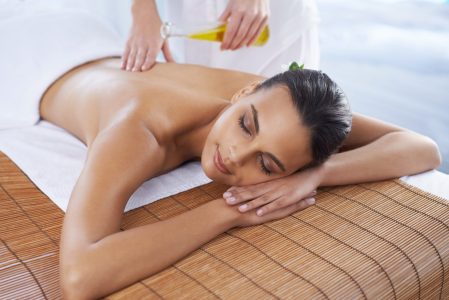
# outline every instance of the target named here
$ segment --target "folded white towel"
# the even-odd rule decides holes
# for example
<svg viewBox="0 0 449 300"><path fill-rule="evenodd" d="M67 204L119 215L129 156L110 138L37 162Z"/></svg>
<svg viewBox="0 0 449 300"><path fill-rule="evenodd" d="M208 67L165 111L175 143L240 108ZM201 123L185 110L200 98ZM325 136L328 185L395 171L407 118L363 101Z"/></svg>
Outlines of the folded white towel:
<svg viewBox="0 0 449 300"><path fill-rule="evenodd" d="M65 130L46 121L40 121L37 125L21 128L0 130L0 150L4 153L19 166L44 194L48 196L61 210L66 211L71 192L82 170L87 153L87 148L83 143ZM132 195L125 208L125 212L169 196L207 183L211 181L204 173L199 162L190 162L170 172L147 181Z"/></svg>

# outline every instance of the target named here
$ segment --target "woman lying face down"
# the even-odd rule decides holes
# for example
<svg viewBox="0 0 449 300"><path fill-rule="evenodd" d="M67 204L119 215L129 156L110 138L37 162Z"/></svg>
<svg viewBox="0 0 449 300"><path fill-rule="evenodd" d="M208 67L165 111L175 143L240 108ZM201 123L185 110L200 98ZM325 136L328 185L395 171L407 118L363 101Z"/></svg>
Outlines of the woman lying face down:
<svg viewBox="0 0 449 300"><path fill-rule="evenodd" d="M287 216L312 204L311 198L318 187L381 180L424 171L437 167L440 162L438 147L428 138L387 123L355 113L351 114L346 98L336 84L321 72L309 70L288 71L245 89L230 102L222 97L197 94L185 94L196 88L214 91L224 81L224 89L243 76L229 71L169 64L165 64L146 73L137 74L119 71L119 67L87 66L91 80L86 80L82 68L55 85L56 92L48 95L75 95L71 101L64 97L47 101L42 110L43 116L82 137L86 136L88 147L88 159L71 195L62 230L60 249L60 266L61 282L64 298L71 299L100 298L164 269L228 229L259 224ZM123 231L119 230L125 204L134 191L145 181L193 157L200 157L203 169L211 179L233 186L223 196L168 219ZM107 95L104 107L97 98L109 91L101 86L103 76L108 88L113 81L123 93L113 92ZM87 95L85 81L91 86L94 96L85 100L77 98L77 87ZM148 98L137 102L119 96L137 96L140 83L140 92L149 91ZM221 91L221 95L233 95L242 85ZM201 76L205 74L200 86L187 76ZM136 102L143 110L132 110L131 118L126 115ZM182 131L185 126L191 126L183 136L169 133ZM171 141L180 137L184 142L184 148ZM150 120L161 123L154 127L145 119L152 113ZM120 107L112 118L108 110L112 107ZM258 77L247 73L245 83ZM102 128L98 133L88 135L91 129ZM90 106L96 100L100 109ZM163 88L174 86L173 82L178 84L177 89ZM81 112L82 118L76 119L77 111ZM211 73L217 78L208 82ZM76 74L80 74L81 80L76 82ZM141 76L153 76L150 80ZM178 155L182 151L189 155ZM214 98L212 102L202 101Z"/></svg>
<svg viewBox="0 0 449 300"><path fill-rule="evenodd" d="M287 71L249 88L224 111L217 120L209 133L201 156L202 166L207 176L216 181L231 185L239 186L258 183L290 175L298 170L318 165L325 161L331 154L337 150L350 130L352 117L344 94L328 76L320 72L311 70Z"/></svg>

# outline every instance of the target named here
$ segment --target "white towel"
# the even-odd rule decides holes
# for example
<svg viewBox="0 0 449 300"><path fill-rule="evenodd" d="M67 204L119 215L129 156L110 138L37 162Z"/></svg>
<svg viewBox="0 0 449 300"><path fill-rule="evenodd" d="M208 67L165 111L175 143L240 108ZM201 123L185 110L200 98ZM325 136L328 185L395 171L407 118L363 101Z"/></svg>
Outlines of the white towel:
<svg viewBox="0 0 449 300"><path fill-rule="evenodd" d="M96 17L85 12L48 9L44 7L37 10L19 10L14 6L16 14L0 21L0 58L1 62L0 75L1 92L0 99L0 150L12 159L36 185L44 193L64 211L66 211L70 195L81 172L86 157L87 149L85 145L65 130L45 121L39 121L39 104L42 94L55 80L69 70L83 63L108 56L119 56L122 51L119 37L111 28ZM125 208L127 211L211 181L203 173L200 162L186 164L171 172L146 182L132 195Z"/></svg>
<svg viewBox="0 0 449 300"><path fill-rule="evenodd" d="M0 130L0 150L4 153L20 167L42 192L48 196L60 209L66 211L71 192L82 170L87 154L87 148L83 143L65 130L46 121L40 121L37 125L21 128ZM190 162L170 172L147 181L132 195L125 208L125 212L153 202L157 200L207 183L211 181L204 173L199 162Z"/></svg>

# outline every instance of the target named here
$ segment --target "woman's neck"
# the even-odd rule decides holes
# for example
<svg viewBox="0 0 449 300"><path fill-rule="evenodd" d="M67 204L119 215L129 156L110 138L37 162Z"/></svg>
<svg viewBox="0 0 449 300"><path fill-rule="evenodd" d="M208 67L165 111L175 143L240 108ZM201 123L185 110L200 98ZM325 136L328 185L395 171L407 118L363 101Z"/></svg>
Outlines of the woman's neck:
<svg viewBox="0 0 449 300"><path fill-rule="evenodd" d="M221 114L225 110L232 104L226 100L216 105L215 109L214 109L216 113L212 114L210 118L201 120L202 119L196 119L196 123L192 126L190 130L183 132L175 137L175 141L176 151L184 157L185 157L185 160L200 159L207 137L210 131Z"/></svg>

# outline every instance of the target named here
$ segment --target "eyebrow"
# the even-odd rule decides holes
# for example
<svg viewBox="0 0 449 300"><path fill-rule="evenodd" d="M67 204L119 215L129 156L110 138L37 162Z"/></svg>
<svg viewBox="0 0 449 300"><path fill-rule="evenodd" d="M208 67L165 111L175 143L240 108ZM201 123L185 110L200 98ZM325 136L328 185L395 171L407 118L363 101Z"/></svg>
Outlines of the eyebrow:
<svg viewBox="0 0 449 300"><path fill-rule="evenodd" d="M251 104L251 108L255 125L256 130L256 134L260 133L259 132L258 112L256 109L253 104ZM276 164L281 170L285 172L286 169L284 165L277 157L270 153L266 152L264 153L269 156Z"/></svg>
<svg viewBox="0 0 449 300"><path fill-rule="evenodd" d="M256 133L257 135L259 132L259 126L258 117L258 113L253 104L251 104L251 107L253 115L254 123L255 123Z"/></svg>

